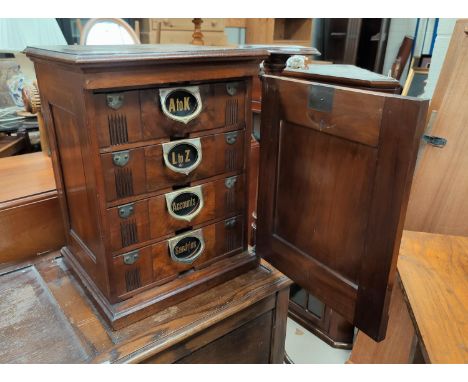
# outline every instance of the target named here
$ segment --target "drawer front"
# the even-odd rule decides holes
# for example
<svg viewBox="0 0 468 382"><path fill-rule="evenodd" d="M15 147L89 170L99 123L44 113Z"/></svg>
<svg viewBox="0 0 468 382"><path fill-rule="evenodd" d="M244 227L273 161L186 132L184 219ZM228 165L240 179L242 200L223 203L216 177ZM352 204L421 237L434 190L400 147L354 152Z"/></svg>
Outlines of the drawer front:
<svg viewBox="0 0 468 382"><path fill-rule="evenodd" d="M107 211L107 217L111 241L111 250L115 251L143 242L156 239L173 233L179 230L204 223L216 219L221 219L228 216L241 213L244 206L244 175L240 175L205 183L195 187L183 188L177 191L109 209Z"/></svg>
<svg viewBox="0 0 468 382"><path fill-rule="evenodd" d="M108 202L119 199L126 198L175 186L184 186L193 181L200 180L228 172L242 171L244 166L243 160L244 154L244 141L245 129L231 132L212 135L199 138L199 149L198 154L201 159L195 168L188 173L174 171L164 160L162 144L101 155L106 193L106 198ZM188 140L181 140L176 143L184 144ZM167 157L171 160L173 152ZM185 159L183 151L181 159ZM175 158L180 154L174 154Z"/></svg>
<svg viewBox="0 0 468 382"><path fill-rule="evenodd" d="M230 130L245 127L245 108L246 86L245 81L232 81L220 83L206 84L188 87L198 91L201 104L201 111L192 119L188 121L175 120L166 115L161 107L160 90L171 89L183 89L183 87L137 90L99 94L94 94L94 103L95 115L93 121L95 123L100 147L116 146L154 139L184 137L191 133L219 128ZM183 107L194 103L183 103L183 97L178 98L174 96L175 107L179 99Z"/></svg>
<svg viewBox="0 0 468 382"><path fill-rule="evenodd" d="M188 232L158 243L114 258L113 286L117 295L124 298L129 297L142 288L151 284L163 284L177 278L179 274L191 269L200 269L225 256L241 252L243 244L243 217L240 215L235 217ZM195 256L194 260L189 258Z"/></svg>

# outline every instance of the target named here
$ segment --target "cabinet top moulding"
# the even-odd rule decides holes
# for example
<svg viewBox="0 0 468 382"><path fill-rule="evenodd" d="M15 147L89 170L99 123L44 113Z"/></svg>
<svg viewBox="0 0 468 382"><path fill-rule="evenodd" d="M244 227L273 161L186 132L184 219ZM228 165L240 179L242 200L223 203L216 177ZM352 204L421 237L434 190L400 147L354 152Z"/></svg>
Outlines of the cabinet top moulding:
<svg viewBox="0 0 468 382"><path fill-rule="evenodd" d="M317 55L321 54L314 48L298 46L264 45L247 45L235 47L205 46L197 46L185 44L163 44L151 45L146 45L80 46L76 45L70 46L27 47L25 51L30 58L38 60L43 59L69 64L74 64L85 67L105 65L106 67L128 63L136 64L161 63L168 63L230 61L260 59L266 59L271 55L277 55L288 56L296 54L309 55Z"/></svg>

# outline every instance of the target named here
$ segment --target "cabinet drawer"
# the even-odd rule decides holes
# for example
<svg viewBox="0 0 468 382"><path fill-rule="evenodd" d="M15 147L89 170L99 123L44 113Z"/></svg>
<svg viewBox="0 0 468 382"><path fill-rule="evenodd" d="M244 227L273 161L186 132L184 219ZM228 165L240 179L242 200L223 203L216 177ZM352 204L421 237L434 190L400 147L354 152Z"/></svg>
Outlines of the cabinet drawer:
<svg viewBox="0 0 468 382"><path fill-rule="evenodd" d="M192 269L196 270L204 267L228 255L237 253L242 250L243 236L243 215L238 216L185 233L144 248L124 254L114 258L113 284L116 295L124 298L129 297L141 288L153 284L163 284L176 278L182 273Z"/></svg>
<svg viewBox="0 0 468 382"><path fill-rule="evenodd" d="M155 191L174 186L185 186L194 180L199 180L228 172L243 170L244 141L245 130L238 130L232 132L217 134L189 140L179 140L161 144L111 153L101 155L102 164L106 193L107 202ZM163 153L167 147L168 151L165 161Z"/></svg>
<svg viewBox="0 0 468 382"><path fill-rule="evenodd" d="M232 81L229 82L205 84L188 87L199 92L199 97L201 104L201 111L192 119L187 122L172 119L165 114L161 106L160 90L169 89L183 89L183 87L157 88L140 90L125 91L118 93L94 94L94 101L95 115L93 122L96 126L100 147L116 146L154 139L184 137L191 133L219 128L230 130L245 127L245 106L246 86L245 81ZM182 104L186 106L192 106L198 101L192 100L192 103ZM175 103L179 99L174 96ZM182 96L180 102L184 102Z"/></svg>
<svg viewBox="0 0 468 382"><path fill-rule="evenodd" d="M229 215L240 214L244 205L244 175L239 175L202 184L195 187L183 188L173 192L128 204L108 209L107 216L111 241L111 250L115 251L164 236L185 228L202 224L211 220L224 218Z"/></svg>

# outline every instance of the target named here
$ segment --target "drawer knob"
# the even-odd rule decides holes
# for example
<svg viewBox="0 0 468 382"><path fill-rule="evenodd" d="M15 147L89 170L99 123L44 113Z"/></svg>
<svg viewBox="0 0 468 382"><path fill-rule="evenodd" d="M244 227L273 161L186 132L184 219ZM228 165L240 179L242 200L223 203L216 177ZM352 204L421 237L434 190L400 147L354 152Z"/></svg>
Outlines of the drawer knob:
<svg viewBox="0 0 468 382"><path fill-rule="evenodd" d="M124 264L129 265L130 265L134 264L137 260L139 256L139 255L138 251L133 251L123 255L123 258Z"/></svg>
<svg viewBox="0 0 468 382"><path fill-rule="evenodd" d="M121 218L127 218L133 214L134 210L134 203L130 203L130 204L123 205L118 207L118 213Z"/></svg>
<svg viewBox="0 0 468 382"><path fill-rule="evenodd" d="M234 82L226 84L226 88L227 92L230 96L234 96L237 93L238 87L239 84L237 82Z"/></svg>
<svg viewBox="0 0 468 382"><path fill-rule="evenodd" d="M225 186L229 189L233 188L237 180L237 176L233 176L233 177L226 178L225 182Z"/></svg>
<svg viewBox="0 0 468 382"><path fill-rule="evenodd" d="M124 95L121 93L111 93L113 94L108 94L106 95L107 105L111 108L115 110L119 109L123 105L124 101Z"/></svg>
<svg viewBox="0 0 468 382"><path fill-rule="evenodd" d="M238 133L237 131L233 131L235 132L230 132L225 134L226 144L227 142L230 146L231 145L235 143L237 139Z"/></svg>
<svg viewBox="0 0 468 382"><path fill-rule="evenodd" d="M124 151L115 152L112 154L112 158L114 165L121 167L125 166L129 161L130 157L130 153L128 149Z"/></svg>

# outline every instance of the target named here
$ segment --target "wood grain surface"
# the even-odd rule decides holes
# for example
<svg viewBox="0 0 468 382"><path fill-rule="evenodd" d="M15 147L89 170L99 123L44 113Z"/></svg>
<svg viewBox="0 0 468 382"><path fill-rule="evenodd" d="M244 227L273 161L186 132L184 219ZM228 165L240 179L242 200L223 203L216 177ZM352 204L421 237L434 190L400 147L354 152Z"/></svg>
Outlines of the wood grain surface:
<svg viewBox="0 0 468 382"><path fill-rule="evenodd" d="M411 314L422 345L423 354L427 362L436 363L468 363L468 355L468 237L452 236L405 231L400 250L398 268L405 294L409 304Z"/></svg>
<svg viewBox="0 0 468 382"><path fill-rule="evenodd" d="M409 230L454 235L468 236L468 204L466 200L466 191L468 187L468 130L468 110L466 104L468 97L468 89L466 85L468 80L468 35L464 30L468 24L468 20L459 20L455 27L447 54L429 111L430 113L437 112L432 129L425 134L446 138L448 143L442 148L431 146L423 143L414 178L405 226Z"/></svg>
<svg viewBox="0 0 468 382"><path fill-rule="evenodd" d="M287 309L287 299L290 280L264 261L260 266L237 277L120 330L113 331L95 309L88 296L72 274L64 261L55 253L37 264L0 277L0 335L0 363L71 363L78 362L82 363L191 362L213 363L242 362L282 362Z"/></svg>

